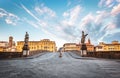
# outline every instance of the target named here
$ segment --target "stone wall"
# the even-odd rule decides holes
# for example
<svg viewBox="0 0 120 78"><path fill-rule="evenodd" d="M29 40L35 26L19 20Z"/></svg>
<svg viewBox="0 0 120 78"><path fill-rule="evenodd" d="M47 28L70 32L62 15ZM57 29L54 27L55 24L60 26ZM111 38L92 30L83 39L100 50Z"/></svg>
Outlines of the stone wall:
<svg viewBox="0 0 120 78"><path fill-rule="evenodd" d="M22 53L23 54L22 52L0 52L0 59L4 59L8 58L6 59L11 58L18 58L23 57ZM41 53L46 52L48 51L36 50L34 51L30 51L29 57L30 56Z"/></svg>
<svg viewBox="0 0 120 78"><path fill-rule="evenodd" d="M97 52L87 52L87 56L90 57L105 58L114 59L120 59L120 51L101 51Z"/></svg>
<svg viewBox="0 0 120 78"><path fill-rule="evenodd" d="M0 59L9 58L17 58L22 56L22 52L0 52Z"/></svg>

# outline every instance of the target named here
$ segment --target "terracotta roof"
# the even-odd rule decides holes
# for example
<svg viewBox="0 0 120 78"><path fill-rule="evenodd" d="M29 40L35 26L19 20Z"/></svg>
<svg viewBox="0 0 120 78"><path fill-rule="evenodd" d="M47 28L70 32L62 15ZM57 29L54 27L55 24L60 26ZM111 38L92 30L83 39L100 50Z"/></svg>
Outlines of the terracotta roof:
<svg viewBox="0 0 120 78"><path fill-rule="evenodd" d="M116 44L103 44L106 45L120 45L120 43Z"/></svg>
<svg viewBox="0 0 120 78"><path fill-rule="evenodd" d="M9 43L6 41L0 41L0 43Z"/></svg>
<svg viewBox="0 0 120 78"><path fill-rule="evenodd" d="M0 48L9 48L5 46L4 46L0 46Z"/></svg>
<svg viewBox="0 0 120 78"><path fill-rule="evenodd" d="M99 47L101 45L98 45L94 47Z"/></svg>
<svg viewBox="0 0 120 78"><path fill-rule="evenodd" d="M76 46L76 43L66 43L63 45L71 45L75 44Z"/></svg>

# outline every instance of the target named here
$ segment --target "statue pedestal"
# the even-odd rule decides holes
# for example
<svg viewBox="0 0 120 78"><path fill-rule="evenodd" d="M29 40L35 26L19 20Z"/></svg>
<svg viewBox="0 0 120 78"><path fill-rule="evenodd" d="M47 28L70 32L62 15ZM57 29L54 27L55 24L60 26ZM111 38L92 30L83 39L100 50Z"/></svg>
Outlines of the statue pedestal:
<svg viewBox="0 0 120 78"><path fill-rule="evenodd" d="M23 47L23 51L21 52L23 52L23 56L26 56L24 57L29 56L29 49L28 45L24 45Z"/></svg>
<svg viewBox="0 0 120 78"><path fill-rule="evenodd" d="M87 49L86 44L82 44L81 49L81 56L83 56L83 57L87 55Z"/></svg>
<svg viewBox="0 0 120 78"><path fill-rule="evenodd" d="M87 50L81 50L81 55L82 57L87 56Z"/></svg>
<svg viewBox="0 0 120 78"><path fill-rule="evenodd" d="M23 50L23 56L29 56L29 50Z"/></svg>

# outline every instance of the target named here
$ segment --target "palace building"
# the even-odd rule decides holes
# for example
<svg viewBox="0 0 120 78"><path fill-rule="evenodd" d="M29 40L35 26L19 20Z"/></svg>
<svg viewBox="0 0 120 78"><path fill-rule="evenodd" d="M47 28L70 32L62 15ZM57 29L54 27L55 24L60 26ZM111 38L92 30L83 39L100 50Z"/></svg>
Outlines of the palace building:
<svg viewBox="0 0 120 78"><path fill-rule="evenodd" d="M5 51L6 48L8 48L8 42L6 41L0 41L0 50L1 52Z"/></svg>
<svg viewBox="0 0 120 78"><path fill-rule="evenodd" d="M111 41L113 42L109 44L102 42L101 41L97 47L96 45L96 51L120 51L120 43L117 41Z"/></svg>
<svg viewBox="0 0 120 78"><path fill-rule="evenodd" d="M81 49L82 44L81 46L81 44L71 43L65 43L63 46L63 48L64 52L73 51L80 51ZM94 45L92 45L90 40L89 38L87 44L86 42L87 51L89 52L93 52L94 50Z"/></svg>
<svg viewBox="0 0 120 78"><path fill-rule="evenodd" d="M36 41L30 41L28 42L30 50L31 51L40 50L41 51L45 51L54 52L58 49L56 49L56 45L55 41L51 41L48 39L42 39L44 40ZM22 52L23 44L24 46L24 41L18 41L17 44L17 50L18 52Z"/></svg>
<svg viewBox="0 0 120 78"><path fill-rule="evenodd" d="M76 51L77 50L76 43L66 43L62 46L64 47L64 52L71 51Z"/></svg>

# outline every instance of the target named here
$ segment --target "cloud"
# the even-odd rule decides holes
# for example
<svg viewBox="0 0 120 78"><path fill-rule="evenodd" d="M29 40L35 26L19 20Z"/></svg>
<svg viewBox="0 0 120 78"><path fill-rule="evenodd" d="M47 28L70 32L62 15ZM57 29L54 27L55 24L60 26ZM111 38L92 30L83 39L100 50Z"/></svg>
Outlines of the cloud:
<svg viewBox="0 0 120 78"><path fill-rule="evenodd" d="M118 32L107 36L103 39L104 41L105 42L106 41L107 43L109 39L109 41L117 40L117 42L120 37L120 32Z"/></svg>
<svg viewBox="0 0 120 78"><path fill-rule="evenodd" d="M112 38L111 40L115 39L113 36L114 36L118 33L120 33L120 27L117 27L117 24L114 22L110 22L112 23L107 23L109 24L105 26L103 31L106 33L102 34L102 36L98 39L99 43L101 41L107 41L107 39ZM102 33L101 31L100 33ZM117 39L119 38L115 38Z"/></svg>
<svg viewBox="0 0 120 78"><path fill-rule="evenodd" d="M100 0L101 1L97 4L101 7L102 7L105 0Z"/></svg>
<svg viewBox="0 0 120 78"><path fill-rule="evenodd" d="M94 19L94 17L90 12L89 14L82 18L81 22L81 26L87 26L90 22L91 24Z"/></svg>
<svg viewBox="0 0 120 78"><path fill-rule="evenodd" d="M71 1L68 1L67 6L68 8L71 4Z"/></svg>
<svg viewBox="0 0 120 78"><path fill-rule="evenodd" d="M109 13L103 10L104 11L97 11L96 14L90 13L85 16L81 19L80 28L86 31L89 30L87 31L97 30L98 31L99 29L99 32L102 31L103 28L101 26L105 21L108 17L109 15Z"/></svg>
<svg viewBox="0 0 120 78"><path fill-rule="evenodd" d="M34 7L34 8L30 10L23 5L21 3L21 6L29 15L35 19L36 20L33 20L25 18L24 21L27 21L25 22L32 26L38 29L40 29L40 31L41 31L47 35L51 36L51 38L54 37L56 38L56 33L53 32L56 31L57 33L57 30L55 30L55 26L51 26L54 25L49 23L53 21L56 19L53 20L53 17L56 17L56 13L54 11L47 7L42 4L40 6L38 5ZM47 17L49 18L46 18Z"/></svg>
<svg viewBox="0 0 120 78"><path fill-rule="evenodd" d="M7 13L4 9L0 8L0 17L8 16L7 15Z"/></svg>
<svg viewBox="0 0 120 78"><path fill-rule="evenodd" d="M0 9L0 18L4 19L6 23L12 25L16 25L17 23L20 19L19 17L13 14L8 12L1 8Z"/></svg>
<svg viewBox="0 0 120 78"><path fill-rule="evenodd" d="M95 22L98 26L98 24L102 23L103 19L105 20L107 16L108 17L110 14L104 10L102 11L98 11L96 12L97 14L95 18Z"/></svg>
<svg viewBox="0 0 120 78"><path fill-rule="evenodd" d="M83 0L67 0L67 5L65 6L69 7L73 6L71 7L78 5L80 5L82 1Z"/></svg>
<svg viewBox="0 0 120 78"><path fill-rule="evenodd" d="M120 2L120 0L115 0L118 2Z"/></svg>
<svg viewBox="0 0 120 78"><path fill-rule="evenodd" d="M108 6L112 4L113 0L106 0L106 5Z"/></svg>
<svg viewBox="0 0 120 78"><path fill-rule="evenodd" d="M21 3L22 8L30 15L36 20L35 23L32 19L32 21L28 20L25 21L36 28L43 27L44 27L48 25L46 21L48 20L45 21L44 18L38 18L38 15L37 17L36 12L34 13L33 11L33 13L23 5ZM43 12L41 9L41 14L45 14L44 13L45 10L45 12L49 12L47 11L52 12L50 11L46 9L48 7L45 7L44 11ZM33 10L34 10L34 9L33 8Z"/></svg>
<svg viewBox="0 0 120 78"><path fill-rule="evenodd" d="M10 19L9 18L5 19L6 23L9 24L16 25L16 23L15 23Z"/></svg>
<svg viewBox="0 0 120 78"><path fill-rule="evenodd" d="M93 24L98 25L102 23L104 21L102 20L106 20L104 19L109 16L109 13L105 11L97 11L95 16L95 13L94 15L91 13L88 14L81 19L81 26L86 26L90 24L91 23L95 23Z"/></svg>
<svg viewBox="0 0 120 78"><path fill-rule="evenodd" d="M108 32L112 30L112 31L116 29L116 25L114 23L110 23L108 22L113 22L113 21L109 19L111 19L110 14L108 11L103 10L101 11L96 11L96 13L89 13L85 16L82 18L81 17L81 21L79 25L80 27L80 29L84 30L87 34L88 32L88 37L92 39L93 43L96 44L100 41L103 41L104 37L105 39L107 35L108 37L109 33Z"/></svg>
<svg viewBox="0 0 120 78"><path fill-rule="evenodd" d="M105 30L107 31L111 31L115 29L116 29L116 24L114 23L110 23L106 26Z"/></svg>
<svg viewBox="0 0 120 78"><path fill-rule="evenodd" d="M29 10L23 5L21 3L22 8L30 15L35 19L38 21L40 21L39 18L38 18Z"/></svg>
<svg viewBox="0 0 120 78"><path fill-rule="evenodd" d="M45 16L46 15L50 17L56 17L56 13L54 11L47 7L43 5L39 6L37 6L35 7L35 11L40 15L44 15Z"/></svg>
<svg viewBox="0 0 120 78"><path fill-rule="evenodd" d="M115 19L115 23L117 28L120 28L120 14L119 14L117 15L116 15Z"/></svg>
<svg viewBox="0 0 120 78"><path fill-rule="evenodd" d="M77 5L75 6L74 7L69 9L64 12L63 11L63 16L61 20L57 20L60 22L55 22L58 24L54 26L57 27L55 26L59 26L56 28L55 29L59 28L59 33L55 34L68 42L78 41L78 38L81 36L77 36L80 34L80 30L78 28L79 18L81 13L82 7L79 5Z"/></svg>
<svg viewBox="0 0 120 78"><path fill-rule="evenodd" d="M78 5L74 7L71 9L70 9L63 13L64 20L62 22L63 25L66 26L73 26L77 20L80 14L82 7L81 9L80 5Z"/></svg>
<svg viewBox="0 0 120 78"><path fill-rule="evenodd" d="M114 6L111 12L112 15L116 15L120 13L120 4L116 5L118 6Z"/></svg>
<svg viewBox="0 0 120 78"><path fill-rule="evenodd" d="M39 29L46 34L52 37L53 36L66 41L75 40L75 36L76 38L78 34L79 35L75 27L69 27L69 25L72 25L77 26L74 24L76 24L75 22L79 21L77 20L79 16L81 11L81 7L78 5L73 8L72 8L68 10L63 13L63 19L61 20L60 21L58 17L56 17L56 15L55 11L54 11L46 6L45 6L41 4L40 6L38 5L34 7L35 8L30 10L23 5L20 6L29 14L29 15L35 19L36 20L31 20L26 18L25 21L32 26L38 29ZM66 15L67 16L64 15L65 13L69 15L68 16ZM63 21L66 21L66 24L63 23ZM71 33L74 32L76 33Z"/></svg>
<svg viewBox="0 0 120 78"><path fill-rule="evenodd" d="M114 0L100 0L100 2L98 4L99 7L105 7L109 8L113 7L114 3L115 5Z"/></svg>
<svg viewBox="0 0 120 78"><path fill-rule="evenodd" d="M86 34L87 32L88 34L87 38L90 38L93 42L93 44L97 44L100 41L106 40L104 39L108 37L106 36L110 36L116 33L118 33L116 29L118 28L116 23L120 24L118 23L120 22L115 22L118 21L120 19L116 17L115 16L116 20L114 21L115 20L110 20L114 17L110 16L110 10L106 9L96 11L95 13L89 12L87 15L83 16L82 11L82 9L84 8L79 5L74 6L74 7L67 10L63 12L62 16L57 16L56 12L53 10L42 4L36 6L31 9L30 10L23 5L21 5L24 10L32 17L36 20L33 20L27 19L26 22L31 25L38 29L39 29L46 34L57 39L63 40L67 42L79 42L81 37L81 31L84 30ZM105 3L100 3L105 7L107 7L111 5L112 0L106 2L105 0ZM68 4L71 5L73 4ZM118 13L117 15L119 15ZM60 18L62 19L59 19Z"/></svg>

